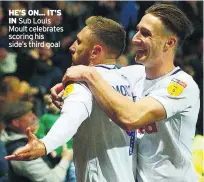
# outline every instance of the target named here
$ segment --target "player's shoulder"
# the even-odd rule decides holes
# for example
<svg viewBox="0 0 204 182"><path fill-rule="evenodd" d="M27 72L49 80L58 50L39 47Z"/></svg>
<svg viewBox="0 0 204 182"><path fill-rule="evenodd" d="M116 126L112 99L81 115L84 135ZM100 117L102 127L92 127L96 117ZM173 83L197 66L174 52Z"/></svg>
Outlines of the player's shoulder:
<svg viewBox="0 0 204 182"><path fill-rule="evenodd" d="M186 91L189 93L191 93L195 95L199 95L200 91L198 86L196 82L194 81L193 77L182 70L181 71L181 68L179 72L168 77L168 81L166 83L168 84L168 88L171 86L169 85L176 86L181 86Z"/></svg>
<svg viewBox="0 0 204 182"><path fill-rule="evenodd" d="M94 68L95 69L99 72L107 72L116 68L118 67L114 64L98 64L100 65L95 65Z"/></svg>
<svg viewBox="0 0 204 182"><path fill-rule="evenodd" d="M113 78L118 79L122 78L122 75L117 71L121 68L116 65L112 64L113 65L99 64L101 65L97 65L94 67L101 76L106 80L112 80Z"/></svg>
<svg viewBox="0 0 204 182"><path fill-rule="evenodd" d="M173 75L173 76L172 80L173 79L177 80L176 79L184 83L185 85L186 83L186 88L188 87L190 89L199 90L197 83L195 81L192 76L187 73L186 72L182 70L183 71L181 71L177 74Z"/></svg>
<svg viewBox="0 0 204 182"><path fill-rule="evenodd" d="M135 85L135 84L139 82L137 81L139 81L146 77L145 68L145 66L141 65L131 65L133 66L128 66L124 67L119 70L120 74L126 78L129 82L132 87L133 89Z"/></svg>
<svg viewBox="0 0 204 182"><path fill-rule="evenodd" d="M121 67L118 65L98 65L96 66L95 67L95 68L102 77L102 78L107 81L106 82L114 87L114 86L118 87L116 86L123 87L125 84L125 86L129 86L131 85L128 79L120 73L120 71Z"/></svg>
<svg viewBox="0 0 204 182"><path fill-rule="evenodd" d="M69 97L72 96L72 97L77 95L80 96L78 95L83 95L83 96L88 94L89 96L91 93L91 92L88 87L88 85L84 82L72 82L74 83L70 83L65 87L64 91L62 99L63 97L63 101L64 100Z"/></svg>
<svg viewBox="0 0 204 182"><path fill-rule="evenodd" d="M145 74L145 66L141 65L132 65L130 66L122 67L120 70L121 73L125 75L123 76L129 76L131 75L133 77L144 76Z"/></svg>

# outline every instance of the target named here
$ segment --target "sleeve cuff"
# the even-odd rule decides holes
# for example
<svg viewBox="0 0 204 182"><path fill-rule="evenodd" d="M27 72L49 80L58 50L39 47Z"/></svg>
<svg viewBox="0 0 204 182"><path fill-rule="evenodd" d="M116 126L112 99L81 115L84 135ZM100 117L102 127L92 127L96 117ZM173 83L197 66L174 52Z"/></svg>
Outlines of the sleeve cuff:
<svg viewBox="0 0 204 182"><path fill-rule="evenodd" d="M49 140L47 139L46 138L45 136L44 138L40 139L41 143L42 141L45 146L46 151L46 155L50 153L51 152L52 152L49 147L50 143L49 145Z"/></svg>
<svg viewBox="0 0 204 182"><path fill-rule="evenodd" d="M167 104L165 99L161 97L150 95L148 95L158 101L164 108L166 112L166 118L169 118L171 115L169 111L170 111L170 106Z"/></svg>

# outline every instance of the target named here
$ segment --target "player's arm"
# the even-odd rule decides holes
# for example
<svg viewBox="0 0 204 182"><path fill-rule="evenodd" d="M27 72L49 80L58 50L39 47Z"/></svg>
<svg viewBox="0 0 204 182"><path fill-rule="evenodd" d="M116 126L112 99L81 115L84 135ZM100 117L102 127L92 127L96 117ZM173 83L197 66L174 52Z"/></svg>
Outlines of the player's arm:
<svg viewBox="0 0 204 182"><path fill-rule="evenodd" d="M143 126L150 123L162 120L166 118L166 112L162 104L155 99L151 97L146 97L140 100L135 103L130 100L124 96L123 96L113 89L97 72L94 68L83 66L77 66L69 68L63 79L63 83L72 80L82 80L86 82L91 90L94 96L102 108L111 119L122 128L126 130L134 130Z"/></svg>
<svg viewBox="0 0 204 182"><path fill-rule="evenodd" d="M124 96L120 94L111 87L103 80L101 76L94 72L94 73L89 76L91 77L87 77L89 87L91 90L96 99L102 108L111 119L117 124L121 127L126 130L134 130L139 128L150 123L162 120L166 118L166 112L162 104L153 98L151 97L146 97L142 99L141 99L135 103Z"/></svg>
<svg viewBox="0 0 204 182"><path fill-rule="evenodd" d="M44 155L49 153L58 147L63 145L65 143L70 140L77 131L78 128L85 119L90 115L92 107L92 95L88 89L83 86L79 84L72 84L74 88L72 93L65 99L61 114L57 121L54 124L48 133L44 138L40 140L33 134L28 130L27 133L29 141L27 145L17 151L12 155L6 157L6 159L11 160L32 160L40 157Z"/></svg>
<svg viewBox="0 0 204 182"><path fill-rule="evenodd" d="M41 140L44 144L46 147L46 152L47 154L54 150L60 146L61 146L72 138L77 131L78 128L81 124L88 116L89 115L85 106L82 102L76 102L72 101L74 102L68 102L64 105L66 106L68 111L64 111L61 115L59 119L55 123L46 136L42 139Z"/></svg>

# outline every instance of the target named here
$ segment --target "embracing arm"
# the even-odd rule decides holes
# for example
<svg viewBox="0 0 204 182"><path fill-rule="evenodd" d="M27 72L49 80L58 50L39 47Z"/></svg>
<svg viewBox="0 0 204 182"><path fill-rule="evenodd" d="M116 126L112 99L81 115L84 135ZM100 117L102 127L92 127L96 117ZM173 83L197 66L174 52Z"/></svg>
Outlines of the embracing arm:
<svg viewBox="0 0 204 182"><path fill-rule="evenodd" d="M120 94L111 87L97 72L94 68L81 66L77 68L70 68L67 72L63 79L63 83L65 83L69 80L82 80L86 82L91 90L94 96L106 114L117 124L122 128L126 130L134 130L143 126L150 123L162 120L166 118L166 113L164 108L162 104L161 104L155 99L151 97L146 97L140 100L135 103L124 96ZM78 75L77 73L78 70Z"/></svg>

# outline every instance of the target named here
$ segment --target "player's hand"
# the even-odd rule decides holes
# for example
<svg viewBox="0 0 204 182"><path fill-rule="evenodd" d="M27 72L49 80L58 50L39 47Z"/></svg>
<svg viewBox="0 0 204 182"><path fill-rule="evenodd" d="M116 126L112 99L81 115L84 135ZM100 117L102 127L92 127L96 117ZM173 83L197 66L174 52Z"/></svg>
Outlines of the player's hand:
<svg viewBox="0 0 204 182"><path fill-rule="evenodd" d="M73 81L83 81L87 82L88 81L87 78L93 71L94 73L94 69L91 67L80 65L76 66L72 66L69 68L67 70L62 80L63 85L66 86L68 82Z"/></svg>
<svg viewBox="0 0 204 182"><path fill-rule="evenodd" d="M5 157L6 160L17 160L24 161L33 160L38 158L46 154L46 150L45 146L30 130L30 128L27 128L26 133L26 134L28 137L28 143L23 147L14 152L13 154Z"/></svg>
<svg viewBox="0 0 204 182"><path fill-rule="evenodd" d="M57 84L50 89L51 94L51 98L54 105L60 109L61 109L62 105L63 105L62 98L64 92L64 88L62 83L59 83Z"/></svg>

